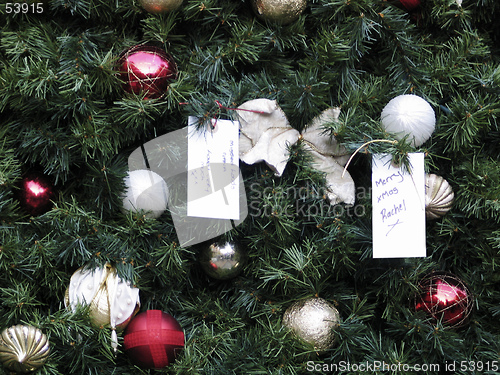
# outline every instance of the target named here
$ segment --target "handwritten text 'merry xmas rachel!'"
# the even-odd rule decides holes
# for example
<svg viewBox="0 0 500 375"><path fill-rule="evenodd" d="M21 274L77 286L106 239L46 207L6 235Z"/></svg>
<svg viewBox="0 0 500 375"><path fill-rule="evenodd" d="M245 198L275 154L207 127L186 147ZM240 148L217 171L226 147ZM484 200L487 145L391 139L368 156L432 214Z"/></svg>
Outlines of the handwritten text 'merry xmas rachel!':
<svg viewBox="0 0 500 375"><path fill-rule="evenodd" d="M385 178L380 178L377 180L375 182L376 187L385 187L387 184L387 189L381 194L377 196L377 203L383 202L385 198L396 195L400 192L397 187L391 185L404 182L404 177L400 170L396 172L398 173L394 173L389 176ZM382 217L382 222L389 218L398 214L403 211L406 211L406 204L404 198L401 203L392 205L394 206L389 209L387 208L383 208L380 213Z"/></svg>

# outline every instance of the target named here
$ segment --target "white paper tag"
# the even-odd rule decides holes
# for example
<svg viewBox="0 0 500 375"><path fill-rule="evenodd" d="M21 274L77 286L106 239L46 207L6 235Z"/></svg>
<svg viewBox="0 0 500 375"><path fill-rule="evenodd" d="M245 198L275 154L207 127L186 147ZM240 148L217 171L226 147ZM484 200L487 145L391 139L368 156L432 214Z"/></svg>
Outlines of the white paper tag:
<svg viewBox="0 0 500 375"><path fill-rule="evenodd" d="M409 159L412 173L410 174L402 167L392 166L391 155L383 154L373 154L372 175L372 197L373 215L372 219L373 237L373 258L393 258L426 257L425 216L425 186L424 153L409 153Z"/></svg>
<svg viewBox="0 0 500 375"><path fill-rule="evenodd" d="M235 121L213 119L205 129L196 130L197 118L190 116L188 120L188 174L187 215L191 217L197 217L217 219L231 219L240 220L239 173L239 123Z"/></svg>

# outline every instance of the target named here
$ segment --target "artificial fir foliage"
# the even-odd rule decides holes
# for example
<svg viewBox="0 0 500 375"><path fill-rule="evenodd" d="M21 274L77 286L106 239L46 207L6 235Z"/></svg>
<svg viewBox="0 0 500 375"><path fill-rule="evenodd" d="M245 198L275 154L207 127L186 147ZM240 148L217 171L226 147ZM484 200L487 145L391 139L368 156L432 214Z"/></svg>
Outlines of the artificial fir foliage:
<svg viewBox="0 0 500 375"><path fill-rule="evenodd" d="M375 363L418 365L439 364L420 373L446 373L445 366L455 363L455 374L481 373L500 374L500 227L500 129L498 124L500 85L500 3L496 0L424 0L410 14L398 1L366 0L311 0L299 19L286 26L257 19L248 1L185 0L179 8L166 14L148 14L136 0L46 0L38 6L18 7L3 1L0 10L0 329L20 324L34 326L48 335L52 353L38 374L149 374L133 365L120 346L116 355L111 346L111 329L92 325L85 307L72 312L64 308L64 294L72 274L81 266L101 267L110 261L120 276L141 290L141 310L162 310L172 315L185 331L185 349L173 364L158 372L172 374L306 374L313 364ZM301 141L291 147L289 161L282 177L276 177L264 163L241 166L249 207L247 220L223 237L245 246L249 259L241 275L226 282L209 278L201 269L196 248L180 248L169 212L154 220L138 212L122 212L128 156L143 143L186 126L189 114L205 119L238 117L232 109L251 99L264 98L276 100L298 132L316 116L329 107L341 107L340 119L325 128L351 151L374 139L395 140L380 127L380 112L394 96L415 93L428 101L436 113L436 132L417 150L405 139L393 143L375 142L363 148L348 168L356 183L356 204L330 206L326 198L323 175L314 169ZM443 218L427 222L427 258L372 260L371 243L370 153L389 152L397 162L405 163L407 152L424 151L427 171L446 178L455 193L455 205ZM475 301L468 325L456 330L428 320L424 312L415 312L410 303L421 279L433 270L452 272L469 285ZM120 53L143 42L158 46L174 56L179 74L160 99L149 99L124 92L116 68ZM294 301L316 295L334 304L341 316L335 346L322 354L295 338L282 324L283 313ZM51 176L57 191L51 211L31 218L16 201L16 184L25 172L33 169ZM330 373L318 365L316 373Z"/></svg>

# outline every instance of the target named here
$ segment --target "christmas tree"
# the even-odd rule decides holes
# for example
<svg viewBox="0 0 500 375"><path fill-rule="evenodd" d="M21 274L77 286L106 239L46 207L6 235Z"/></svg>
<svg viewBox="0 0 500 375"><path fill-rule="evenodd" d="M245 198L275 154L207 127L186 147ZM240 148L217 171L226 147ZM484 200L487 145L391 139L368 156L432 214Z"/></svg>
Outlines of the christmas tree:
<svg viewBox="0 0 500 375"><path fill-rule="evenodd" d="M303 10L302 1L290 0L287 6L296 10L290 20L286 11L266 8L266 1L222 0L147 1L129 0L14 0L0 4L0 330L17 325L34 326L47 336L51 354L36 374L147 374L155 371L141 368L124 351L124 333L118 331L118 349L115 353L110 326L93 322L88 307L65 308L65 293L76 270L85 265L90 270L112 265L120 278L140 290L140 311L161 310L173 316L184 330L185 346L170 365L156 371L170 374L354 374L359 373L500 374L500 201L500 129L497 119L500 112L500 25L500 4L494 0L424 0L418 1L310 0ZM199 255L209 245L181 246L170 210L157 217L122 209L129 155L154 139L186 127L189 115L204 120L239 120L242 112L235 109L247 101L264 98L277 102L292 128L302 133L313 119L329 108L340 108L338 119L324 123L323 133L334 137L351 155L359 148L346 169L355 183L354 202L331 204L325 192L325 174L316 169L303 139L289 145L287 165L280 177L265 162L240 165L249 211L244 221L220 237L242 248L247 258L238 275L221 280L204 271ZM407 165L409 152L425 153L425 172L443 177L454 191L454 205L443 217L425 222L427 257L373 259L371 172L372 154L388 153L398 165ZM427 274L436 271L450 272L467 285L473 311L461 327L450 327L441 315L434 321L428 313L415 308L414 298ZM381 126L381 111L392 98L411 93L424 98L435 112L436 128L427 142L415 147L406 136L399 140ZM169 52L175 72L161 93L152 88L153 95L124 88L128 78L118 74L123 52L145 44ZM320 296L338 310L340 318L332 328L336 342L325 350L299 338L283 323L285 311L297 301ZM30 211L20 182L30 173L44 174L49 181L51 208L42 212ZM174 8L155 14L147 3L166 8ZM413 244L401 242L402 252ZM0 375L11 371L1 366Z"/></svg>

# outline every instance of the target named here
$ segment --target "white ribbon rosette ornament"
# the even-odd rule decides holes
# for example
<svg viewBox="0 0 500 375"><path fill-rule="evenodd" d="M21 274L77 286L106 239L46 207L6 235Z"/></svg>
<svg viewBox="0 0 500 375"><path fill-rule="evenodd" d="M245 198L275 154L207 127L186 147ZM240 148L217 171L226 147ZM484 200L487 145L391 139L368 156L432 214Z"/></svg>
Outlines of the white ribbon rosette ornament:
<svg viewBox="0 0 500 375"><path fill-rule="evenodd" d="M275 100L263 99L255 99L242 104L237 112L241 126L240 133L240 160L248 164L252 164L264 161L274 171L277 176L281 176L286 166L289 156L288 148L302 138L305 149L313 156L313 167L326 174L326 190L331 205L343 202L349 204L355 204L355 184L348 172L343 175L343 169L350 155L344 147L338 144L335 138L324 133L324 125L338 120L340 108L331 108L326 110L312 121L301 134L296 129L292 128L285 114Z"/></svg>
<svg viewBox="0 0 500 375"><path fill-rule="evenodd" d="M384 130L392 134L397 140L401 140L406 137L413 147L419 147L430 138L435 129L436 119L434 110L426 100L416 95L405 94L397 96L389 101L381 113L381 124Z"/></svg>
<svg viewBox="0 0 500 375"><path fill-rule="evenodd" d="M72 275L69 286L66 291L65 298L65 306L71 308L74 312L78 305L89 306L89 315L92 323L98 326L110 326L112 330L112 346L116 350L118 341L117 340L116 329L123 330L127 325L131 319L138 311L140 306L139 289L132 286L130 282L126 282L117 276L117 271L111 264L107 263L104 268L98 268L94 270L88 269L80 268Z"/></svg>

